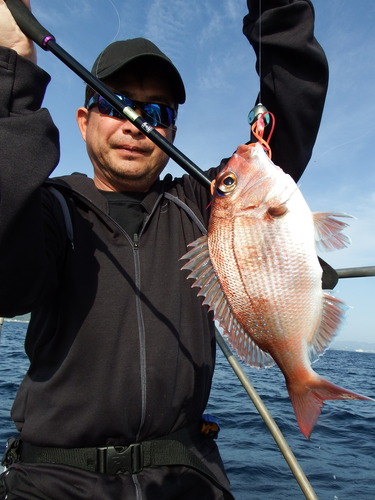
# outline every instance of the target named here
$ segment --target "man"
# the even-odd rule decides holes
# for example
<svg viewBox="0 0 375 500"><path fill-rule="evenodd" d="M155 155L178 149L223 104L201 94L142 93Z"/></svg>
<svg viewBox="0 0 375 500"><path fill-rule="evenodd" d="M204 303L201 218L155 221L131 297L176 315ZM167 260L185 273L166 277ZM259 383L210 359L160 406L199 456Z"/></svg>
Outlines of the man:
<svg viewBox="0 0 375 500"><path fill-rule="evenodd" d="M0 62L0 138L2 150L0 163L0 316L10 316L32 311L25 347L31 366L20 387L11 414L22 439L11 446L6 458L9 467L2 479L7 498L80 499L208 499L231 498L228 481L214 440L202 433L202 418L209 395L215 360L215 342L212 318L180 269L187 244L197 239L208 222L209 191L187 175L180 179L159 177L169 158L127 120L120 118L102 98L88 88L85 105L77 111L77 121L94 170L94 179L78 174L47 181L58 161L58 135L47 111L40 108L48 76L36 65L32 45L20 33L7 10L4 1L0 0L0 46ZM263 40L262 101L277 115L278 127L272 145L275 161L298 180L309 159L319 126L327 85L327 67L324 53L313 37L313 9L309 0L263 0ZM109 45L97 58L92 72L131 105L172 142L175 136L177 106L185 101L185 87L175 66L148 40L137 39ZM258 51L259 0L248 0L250 14L245 18L244 33ZM209 177L215 177L220 166L208 172ZM64 196L62 203L51 186ZM73 234L66 229L71 221Z"/></svg>

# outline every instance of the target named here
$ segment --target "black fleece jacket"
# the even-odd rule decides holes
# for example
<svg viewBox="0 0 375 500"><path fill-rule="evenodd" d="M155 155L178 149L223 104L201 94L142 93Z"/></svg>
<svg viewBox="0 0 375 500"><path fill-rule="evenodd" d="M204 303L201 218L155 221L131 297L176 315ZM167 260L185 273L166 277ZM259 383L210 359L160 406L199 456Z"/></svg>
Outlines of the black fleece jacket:
<svg viewBox="0 0 375 500"><path fill-rule="evenodd" d="M74 447L129 443L161 436L197 421L204 411L209 396L215 358L215 343L212 319L181 267L179 259L186 251L187 245L201 235L198 225L165 192L183 201L206 226L208 221L209 192L189 176L157 182L144 199L147 215L137 242L133 241L109 215L107 202L88 177L80 175L68 176L57 181L69 204L75 232L74 249L68 242L60 204L44 185L59 159L58 133L46 109L39 109L49 77L42 70L10 50L1 48L0 58L0 316L11 316L31 311L32 315L26 338L26 350L30 360L30 368L18 392L11 415L24 440L38 445ZM262 20L263 46L262 102L276 114L277 128L271 143L274 161L297 180L308 163L319 126L327 87L328 71L324 53L313 36L314 14L310 0L264 0ZM249 0L250 14L244 19L244 33L258 52L258 0ZM216 168L208 174L215 176Z"/></svg>

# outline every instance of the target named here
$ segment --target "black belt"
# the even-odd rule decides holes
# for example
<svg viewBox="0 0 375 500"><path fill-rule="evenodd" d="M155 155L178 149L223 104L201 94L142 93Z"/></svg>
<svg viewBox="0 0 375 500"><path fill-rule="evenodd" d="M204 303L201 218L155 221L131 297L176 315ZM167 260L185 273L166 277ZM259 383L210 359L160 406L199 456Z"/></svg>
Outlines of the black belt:
<svg viewBox="0 0 375 500"><path fill-rule="evenodd" d="M132 473L136 474L145 467L161 465L185 465L188 458L194 460L190 455L197 458L187 447L193 445L194 441L201 440L200 425L195 425L185 428L158 439L145 441L124 446L120 445L111 446L80 448L57 448L36 446L22 441L20 443L20 461L27 463L52 463L77 467L89 471L109 474Z"/></svg>
<svg viewBox="0 0 375 500"><path fill-rule="evenodd" d="M21 443L20 460L25 463L44 463L66 465L94 472L109 474L118 474L127 473L136 474L141 472L143 468L153 466L162 466L183 465L204 471L208 474L210 472L197 456L178 440L153 440L132 444L128 446L113 446L93 448L53 448L36 446L23 442Z"/></svg>
<svg viewBox="0 0 375 500"><path fill-rule="evenodd" d="M169 466L184 466L193 469L202 474L222 490L226 499L233 499L232 495L221 485L207 466L203 463L201 459L188 448L198 436L202 439L201 433L197 431L197 425L192 428L183 429L162 438L131 444L127 446L114 446L79 448L57 448L36 446L22 441L15 440L6 452L3 464L8 466L16 462L64 465L78 468L92 472L107 474L122 474L127 473L136 474L146 467Z"/></svg>
<svg viewBox="0 0 375 500"><path fill-rule="evenodd" d="M70 466L93 472L112 474L130 473L135 474L140 472L143 468L151 465L151 446L152 440L148 442L136 443L126 446L114 446L91 448L56 448L35 446L25 442L21 442L20 449L20 461L27 463L44 463L64 465Z"/></svg>

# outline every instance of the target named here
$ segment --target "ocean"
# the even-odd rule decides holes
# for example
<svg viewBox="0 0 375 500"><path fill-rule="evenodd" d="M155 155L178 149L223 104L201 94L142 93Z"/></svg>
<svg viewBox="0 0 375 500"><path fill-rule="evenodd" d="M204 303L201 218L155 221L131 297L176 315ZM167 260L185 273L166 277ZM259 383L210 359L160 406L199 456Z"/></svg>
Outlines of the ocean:
<svg viewBox="0 0 375 500"><path fill-rule="evenodd" d="M256 370L244 366L244 370L275 420L307 477L318 498L322 500L375 500L375 403L367 401L344 401L326 402L310 440L305 439L299 431L285 386L283 377L277 367L266 370ZM219 348L217 366L207 412L218 418L221 429L218 442L236 500L303 500L305 497L271 435ZM9 412L17 387L27 368L27 363L23 350L23 340L27 325L20 322L4 321L0 342L0 452L4 449L5 441L14 431ZM314 366L315 371L335 383L375 399L375 353L370 353L329 350Z"/></svg>

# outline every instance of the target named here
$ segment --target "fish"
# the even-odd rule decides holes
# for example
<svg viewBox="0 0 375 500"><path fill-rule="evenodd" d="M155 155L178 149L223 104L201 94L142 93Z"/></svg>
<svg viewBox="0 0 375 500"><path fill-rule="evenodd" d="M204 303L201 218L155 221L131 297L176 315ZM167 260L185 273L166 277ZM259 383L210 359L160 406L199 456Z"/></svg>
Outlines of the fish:
<svg viewBox="0 0 375 500"><path fill-rule="evenodd" d="M348 306L322 287L322 268L317 257L317 249L335 250L350 245L350 239L342 232L349 224L343 220L348 214L326 212L312 213L295 181L271 160L260 142L240 146L212 183L213 198L207 234L192 242L182 259L187 261L181 269L190 271L188 278L195 280L191 287L199 287L198 295L204 297L203 304L209 307L231 346L245 363L258 368L266 368L277 364L283 374L299 428L304 436L309 439L326 400L356 399L371 400L367 397L337 386L316 373L311 366L326 350L342 323Z"/></svg>

